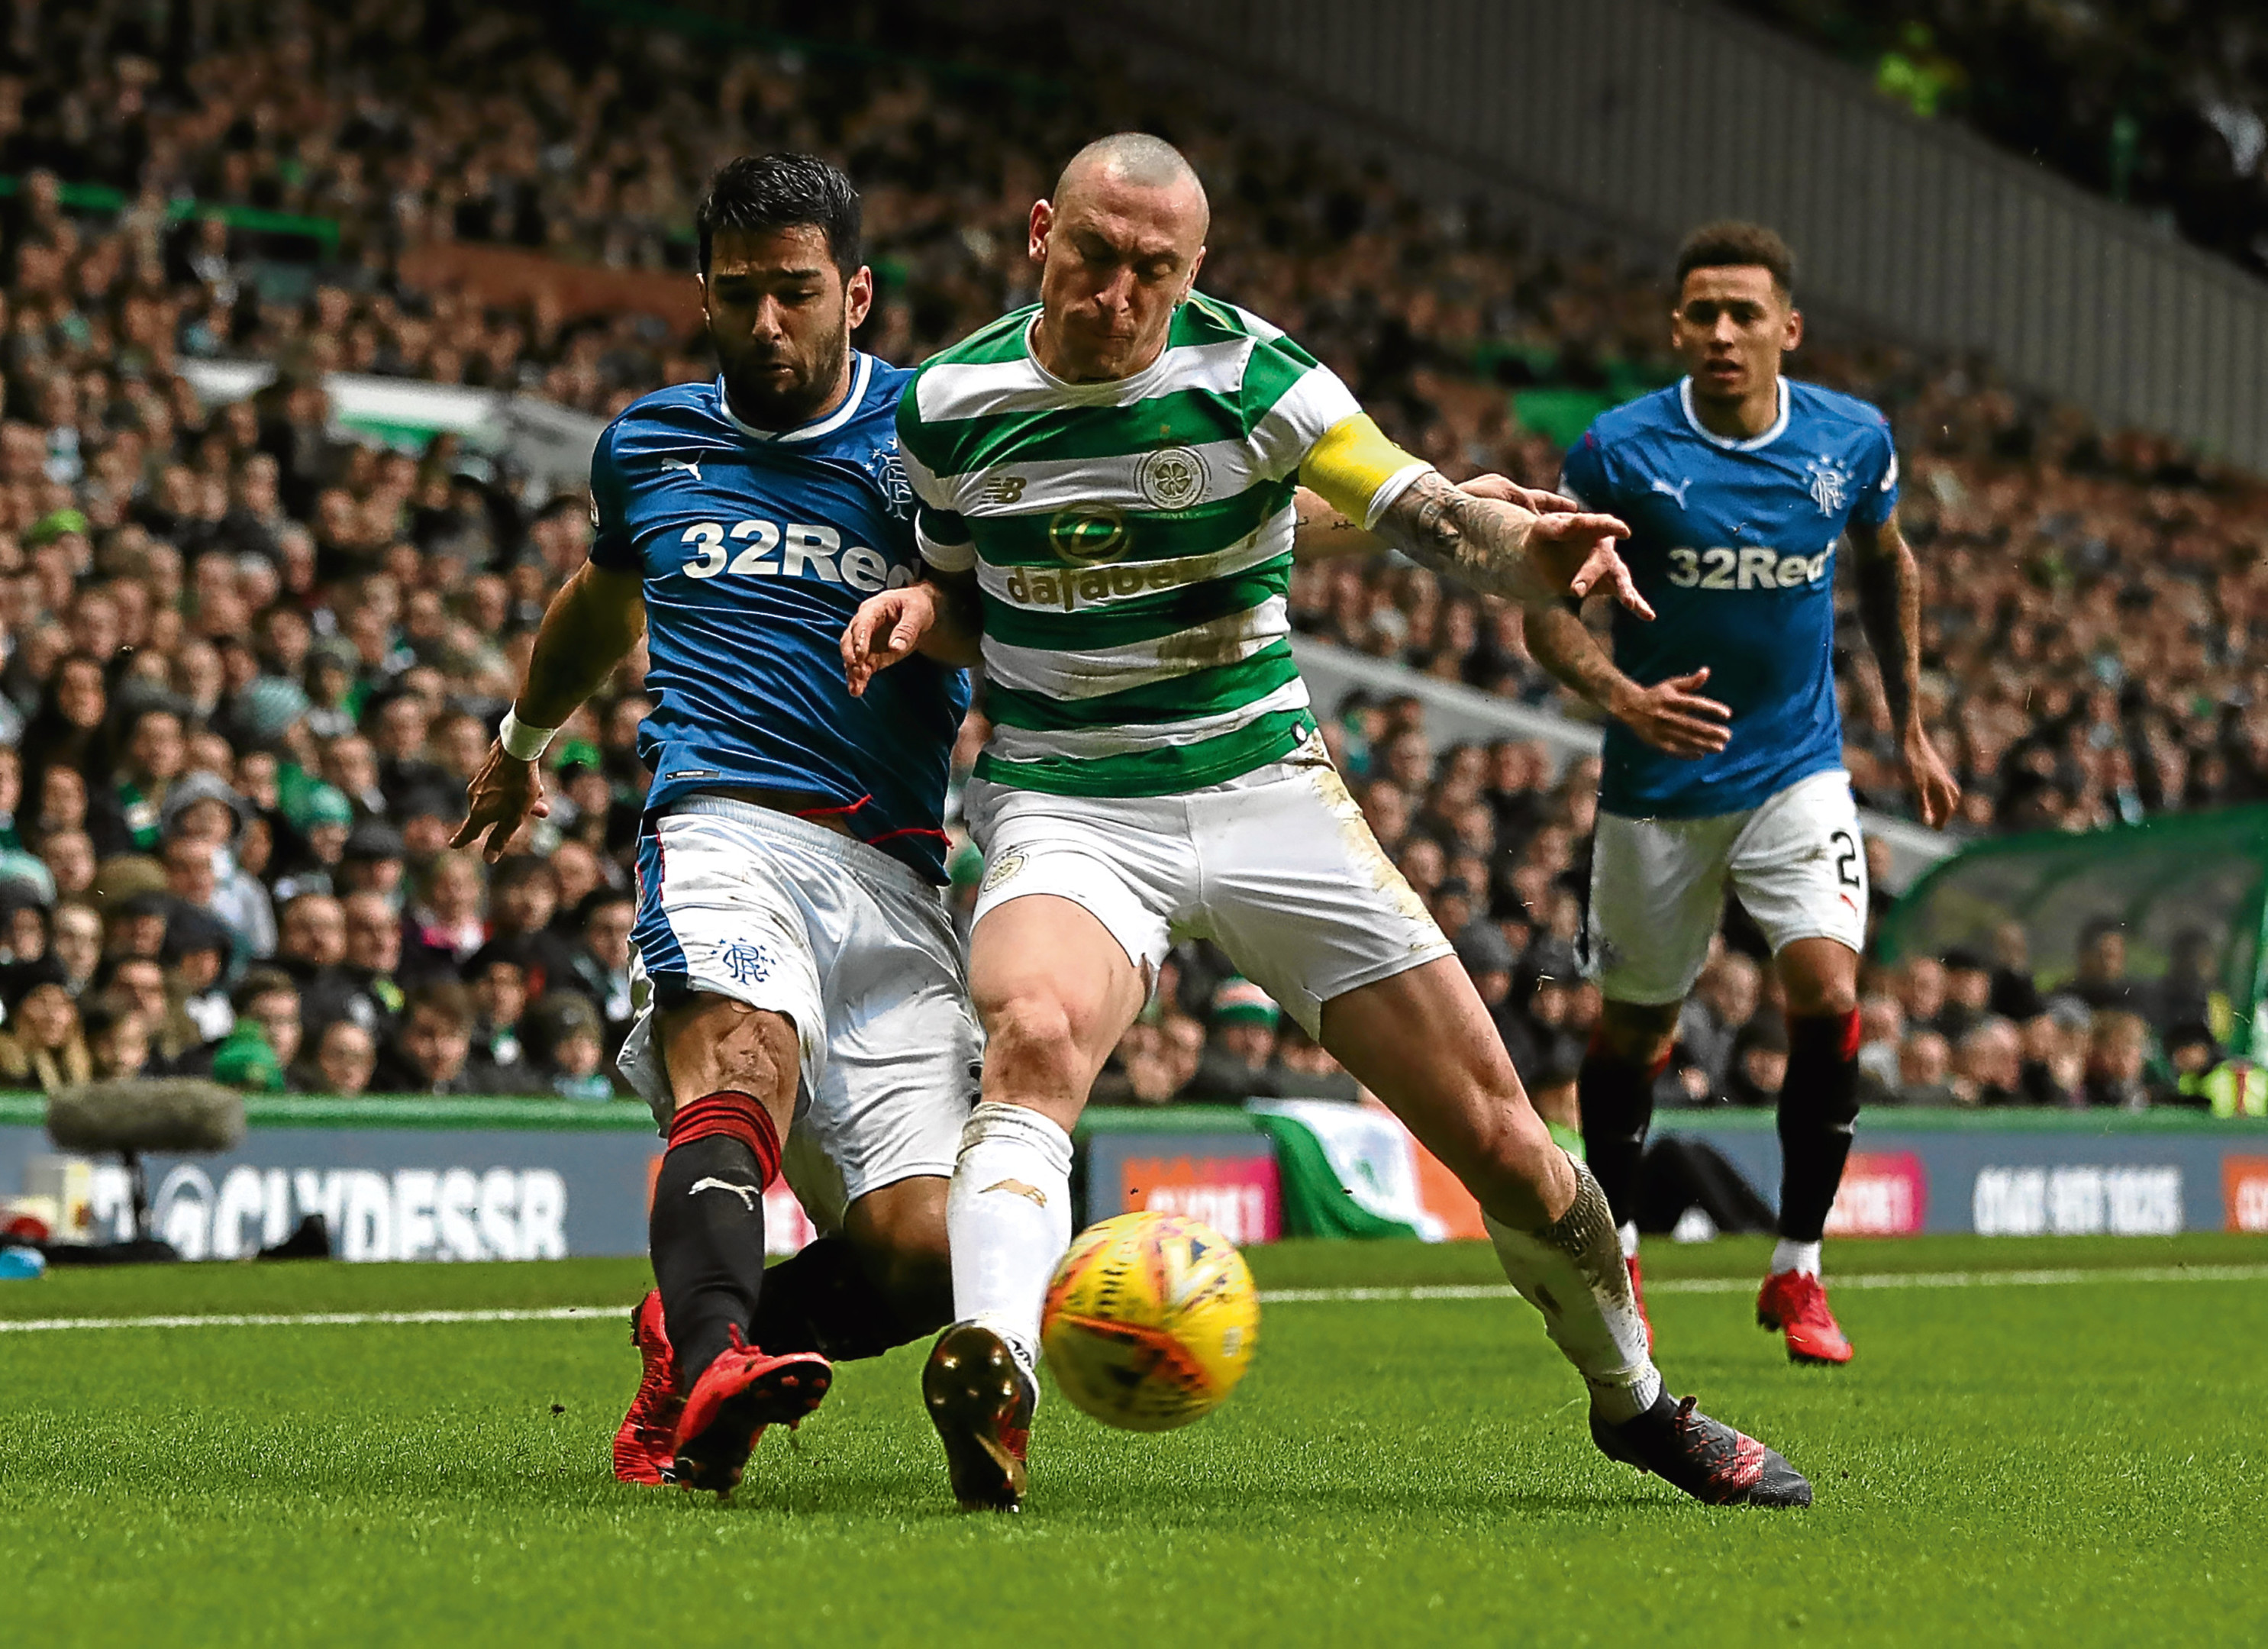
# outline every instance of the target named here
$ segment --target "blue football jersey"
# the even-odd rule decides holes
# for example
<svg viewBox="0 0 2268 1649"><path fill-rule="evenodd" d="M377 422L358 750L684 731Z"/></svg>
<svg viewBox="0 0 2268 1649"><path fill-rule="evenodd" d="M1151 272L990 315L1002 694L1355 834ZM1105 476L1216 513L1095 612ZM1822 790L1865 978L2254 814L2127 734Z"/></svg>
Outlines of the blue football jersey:
<svg viewBox="0 0 2268 1649"><path fill-rule="evenodd" d="M760 431L733 416L721 381L672 386L637 401L603 432L593 460L596 565L642 576L651 666L645 684L657 706L640 728L639 754L654 773L649 808L696 791L745 787L824 797L856 835L939 881L944 880L941 815L953 743L970 698L967 673L917 656L875 677L862 699L847 693L838 645L844 627L865 596L917 578L911 495L898 453L895 412L909 372L856 353L851 389L840 407L789 432Z"/></svg>
<svg viewBox="0 0 2268 1649"><path fill-rule="evenodd" d="M1876 408L1846 395L1782 379L1778 420L1757 438L1735 441L1710 433L1694 415L1690 379L1601 415L1565 460L1563 490L1627 521L1634 534L1621 549L1656 618L1649 622L1617 607L1612 627L1616 664L1635 681L1647 686L1707 666L1712 675L1700 691L1731 708L1730 741L1722 752L1692 760L1651 748L1618 722L1608 726L1600 806L1617 816L1693 818L1747 810L1811 774L1840 767L1844 754L1832 669L1834 555L1848 523L1878 526L1895 509L1898 471L1889 424Z"/></svg>

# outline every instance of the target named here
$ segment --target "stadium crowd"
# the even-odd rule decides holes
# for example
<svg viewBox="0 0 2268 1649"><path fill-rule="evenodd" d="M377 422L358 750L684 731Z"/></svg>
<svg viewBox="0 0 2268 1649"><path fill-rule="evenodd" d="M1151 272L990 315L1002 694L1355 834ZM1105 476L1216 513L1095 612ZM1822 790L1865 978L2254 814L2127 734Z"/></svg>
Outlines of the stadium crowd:
<svg viewBox="0 0 2268 1649"><path fill-rule="evenodd" d="M2251 0L2158 0L2153 4L1977 4L1972 0L1741 0L1742 8L1868 70L1880 89L1925 114L1962 118L2010 151L2045 163L2079 183L2162 215L2185 239L2231 258L2257 274L2268 271L2268 42Z"/></svg>
<svg viewBox="0 0 2268 1649"><path fill-rule="evenodd" d="M96 0L68 8L17 5L0 49L0 1080L49 1086L92 1073L207 1071L254 1089L605 1095L629 1015L630 850L643 791L637 663L556 744L555 813L494 870L446 843L546 600L588 548L584 501L531 495L446 437L413 453L344 440L331 425L320 374L342 370L526 390L596 415L711 369L697 343L636 313L582 319L407 283L401 260L435 241L492 240L625 268L670 269L706 168L738 150L792 144L836 155L863 180L883 296L860 345L909 361L1031 296L1021 219L1050 162L1102 124L1162 124L1189 148L1219 201L1205 284L1280 321L1348 379L1391 432L1448 468L1551 481L1558 449L1513 416L1508 394L1538 387L1608 399L1667 379L1659 283L1605 256L1544 253L1481 211L1424 207L1371 171L1148 102L1106 74L1075 107L1032 86L818 51L703 52L679 35L509 6L210 4L192 53L142 33L141 8ZM1905 521L1927 564L1932 710L1968 786L1967 826L2077 828L2268 792L2268 676L2257 484L1999 387L1984 369L1856 343L1807 352L1806 370L1889 407L1909 458ZM1335 707L1328 732L1377 832L1457 942L1532 1087L1567 1090L1599 1004L1574 964L1596 772L1521 745L1435 750L1408 699ZM2132 1004L2071 997L1973 1019L1917 964L1869 996L1871 1067L1887 1096L2126 1104L2137 1096ZM1214 954L1188 950L1105 1078L1106 1098L1354 1093L1351 1080ZM1524 653L1517 615L1383 561L1301 569L1294 622L1362 651L1534 702L1565 703ZM1698 997L1671 1086L1683 1102L1765 1102L1786 1051L1738 921ZM1880 693L1862 650L1844 661L1854 777L1870 805L1900 807ZM339 225L338 256L310 269L206 207L315 214ZM273 361L280 376L250 401L204 405L178 371L195 356ZM120 190L122 210L67 207L63 182ZM2159 1017L2142 1058L2155 1070L2191 1021Z"/></svg>

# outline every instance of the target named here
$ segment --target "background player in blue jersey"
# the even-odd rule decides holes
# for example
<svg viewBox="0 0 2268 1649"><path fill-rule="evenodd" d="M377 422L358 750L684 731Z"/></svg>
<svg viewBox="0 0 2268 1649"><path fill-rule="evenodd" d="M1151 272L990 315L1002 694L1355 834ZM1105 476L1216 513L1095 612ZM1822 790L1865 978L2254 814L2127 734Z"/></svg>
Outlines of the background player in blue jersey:
<svg viewBox="0 0 2268 1649"><path fill-rule="evenodd" d="M955 941L942 906L942 806L952 743L969 699L965 674L931 657L916 658L853 699L838 667L839 635L865 596L914 578L918 564L893 420L906 373L850 348L873 291L859 258L860 202L847 177L809 156L779 155L734 160L718 173L696 216L706 327L723 368L718 380L648 394L607 428L593 459L594 548L546 613L521 693L471 791L459 843L485 837L491 859L527 818L548 811L535 758L556 727L609 677L645 629L655 709L641 727L639 752L655 773L640 834L634 975L642 1012L619 1060L670 1141L653 1188L650 1241L658 1286L633 1319L645 1376L615 1444L618 1476L729 1491L762 1427L808 1413L830 1379L825 1357L869 1354L942 1325L950 1312L943 1209L980 1057ZM784 1165L821 1228L839 1230L766 1276L762 1194Z"/></svg>
<svg viewBox="0 0 2268 1649"><path fill-rule="evenodd" d="M1778 1112L1783 1160L1778 1242L1758 1303L1759 1321L1785 1332L1791 1358L1841 1364L1852 1355L1819 1285L1819 1240L1842 1175L1856 1113L1857 975L1867 901L1865 854L1843 755L1832 665L1836 547L1846 539L1856 553L1860 607L1923 818L1933 827L1951 817L1959 791L1926 734L1914 690L1918 674L1918 571L1896 524L1897 464L1887 421L1872 405L1781 376L1781 357L1800 342L1803 320L1792 303L1792 256L1776 232L1751 225L1720 222L1696 231L1678 254L1672 341L1690 373L1683 382L1601 416L1567 459L1562 490L1631 524L1624 555L1657 618L1644 624L1616 613L1611 659L1571 607L1530 620L1529 642L1537 661L1615 718L1607 732L1587 941L1606 1011L1579 1078L1586 1152L1619 1223L1634 1285L1638 1281L1634 1206L1654 1082L1670 1055L1681 1006L1705 961L1728 884L1769 940L1786 1000L1789 1056Z"/></svg>

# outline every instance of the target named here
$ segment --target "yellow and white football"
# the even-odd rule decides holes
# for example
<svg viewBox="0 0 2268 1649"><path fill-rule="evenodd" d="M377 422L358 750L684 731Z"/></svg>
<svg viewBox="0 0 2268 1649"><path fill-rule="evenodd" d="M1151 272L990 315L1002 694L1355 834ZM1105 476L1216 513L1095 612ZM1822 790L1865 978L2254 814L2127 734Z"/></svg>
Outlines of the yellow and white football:
<svg viewBox="0 0 2268 1649"><path fill-rule="evenodd" d="M1143 1210L1106 1218L1079 1234L1054 1274L1046 1297L1041 1333L1044 1355L1066 1397L1082 1411L1116 1428L1145 1432L1171 1430L1204 1416L1224 1402L1246 1371L1256 1345L1259 1309L1256 1285L1235 1247L1211 1227L1185 1216Z"/></svg>

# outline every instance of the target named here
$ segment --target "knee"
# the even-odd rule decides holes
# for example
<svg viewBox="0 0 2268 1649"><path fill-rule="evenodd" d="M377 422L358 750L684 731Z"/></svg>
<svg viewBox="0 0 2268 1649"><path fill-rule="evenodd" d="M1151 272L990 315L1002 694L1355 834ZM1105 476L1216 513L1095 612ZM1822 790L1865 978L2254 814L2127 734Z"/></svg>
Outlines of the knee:
<svg viewBox="0 0 2268 1649"><path fill-rule="evenodd" d="M893 1251L887 1266L884 1286L905 1327L920 1335L943 1327L953 1319L954 1299L949 1255L941 1228L932 1240L926 1233L919 1242Z"/></svg>
<svg viewBox="0 0 2268 1649"><path fill-rule="evenodd" d="M1675 1043L1677 1025L1678 1004L1645 1005L1609 1001L1605 1004L1600 1022L1599 1041L1606 1054L1618 1061L1650 1069L1668 1058Z"/></svg>
<svg viewBox="0 0 2268 1649"><path fill-rule="evenodd" d="M1787 1012L1791 1018L1845 1019L1858 1010L1858 997L1855 981L1846 978L1805 977L1786 982L1786 990Z"/></svg>
<svg viewBox="0 0 2268 1649"><path fill-rule="evenodd" d="M1020 994L985 1005L982 1014L986 1032L985 1060L988 1077L995 1066L1017 1075L1053 1077L1067 1072L1075 1061L1076 1042L1069 1013L1062 1003L1042 996Z"/></svg>

